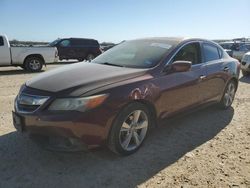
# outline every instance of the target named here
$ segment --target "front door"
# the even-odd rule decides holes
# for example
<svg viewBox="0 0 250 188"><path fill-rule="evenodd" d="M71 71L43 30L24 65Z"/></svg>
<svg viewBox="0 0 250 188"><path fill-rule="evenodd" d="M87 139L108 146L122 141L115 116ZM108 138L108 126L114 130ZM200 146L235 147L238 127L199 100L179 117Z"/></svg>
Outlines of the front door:
<svg viewBox="0 0 250 188"><path fill-rule="evenodd" d="M72 47L71 48L71 44L70 40L66 39L64 40L63 40L59 43L57 49L58 47L58 52L60 59L72 59L70 58L74 57L74 51Z"/></svg>
<svg viewBox="0 0 250 188"><path fill-rule="evenodd" d="M203 85L204 79L206 75L206 66L202 63L201 56L201 50L199 41L198 42L190 43L181 48L177 54L171 60L170 64L176 61L192 61L192 66L190 71L184 72L168 73L170 74L163 75L155 80L156 81L155 85L160 85L162 95L161 95L156 104L158 109L160 109L160 117L164 118L173 113L184 110L185 109L197 105L202 102L203 98L202 97L202 93L200 89Z"/></svg>

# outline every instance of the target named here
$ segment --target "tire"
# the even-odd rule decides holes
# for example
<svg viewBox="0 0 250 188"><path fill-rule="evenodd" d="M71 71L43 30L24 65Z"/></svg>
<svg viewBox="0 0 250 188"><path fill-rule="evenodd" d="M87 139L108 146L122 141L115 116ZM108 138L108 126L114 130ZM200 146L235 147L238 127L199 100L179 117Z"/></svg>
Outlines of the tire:
<svg viewBox="0 0 250 188"><path fill-rule="evenodd" d="M146 138L150 128L152 124L152 118L148 109L145 105L135 102L137 103L132 103L127 106L121 110L121 111L117 116L114 121L109 135L108 145L111 151L118 154L126 156L132 154L138 150L142 145Z"/></svg>
<svg viewBox="0 0 250 188"><path fill-rule="evenodd" d="M77 60L79 61L77 62L80 62L85 61L83 60L85 59L81 58Z"/></svg>
<svg viewBox="0 0 250 188"><path fill-rule="evenodd" d="M236 90L236 82L232 80L230 81L229 81L227 85L223 94L223 96L219 104L220 108L223 109L228 109L232 104L235 96Z"/></svg>
<svg viewBox="0 0 250 188"><path fill-rule="evenodd" d="M25 60L24 65L26 69L27 70L31 72L37 72L41 71L42 68L44 63L42 59L38 57L29 57Z"/></svg>
<svg viewBox="0 0 250 188"><path fill-rule="evenodd" d="M87 58L85 59L90 62L96 57L93 55L93 54L88 54Z"/></svg>
<svg viewBox="0 0 250 188"><path fill-rule="evenodd" d="M242 70L243 77L244 76L248 76L250 73L244 70Z"/></svg>

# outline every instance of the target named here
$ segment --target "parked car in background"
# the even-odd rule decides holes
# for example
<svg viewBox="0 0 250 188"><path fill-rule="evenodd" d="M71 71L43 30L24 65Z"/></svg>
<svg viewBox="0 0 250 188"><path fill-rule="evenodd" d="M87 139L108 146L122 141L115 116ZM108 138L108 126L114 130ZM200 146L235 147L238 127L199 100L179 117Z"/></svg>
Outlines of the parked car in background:
<svg viewBox="0 0 250 188"><path fill-rule="evenodd" d="M35 72L40 71L42 68L44 64L58 61L58 53L56 48L54 47L11 47L7 37L6 35L0 35L0 66L19 66L28 71Z"/></svg>
<svg viewBox="0 0 250 188"><path fill-rule="evenodd" d="M250 75L250 52L247 52L243 57L241 61L241 67L243 76L245 76Z"/></svg>
<svg viewBox="0 0 250 188"><path fill-rule="evenodd" d="M233 50L233 57L241 61L241 60L245 53L249 52L250 50L250 43L245 43L245 42L243 43L236 43Z"/></svg>
<svg viewBox="0 0 250 188"><path fill-rule="evenodd" d="M92 39L76 38L65 38L61 39L58 39L50 43L49 46L56 47L57 47L60 60L67 59L65 60L72 59L76 59L79 61L87 60L90 61L102 53L102 51L99 44L97 40Z"/></svg>
<svg viewBox="0 0 250 188"><path fill-rule="evenodd" d="M232 58L233 56L233 49L232 51L234 43L233 41L229 41L227 42L220 42L219 44Z"/></svg>
<svg viewBox="0 0 250 188"><path fill-rule="evenodd" d="M237 89L240 69L240 64L237 60L232 58L217 44L208 40L176 38L147 38L124 42L114 47L96 58L90 63L78 63L66 66L43 73L28 81L22 87L15 101L15 111L13 115L14 125L18 131L26 131L34 135L44 135L46 140L50 143L50 147L66 149L80 145L85 145L89 148L107 144L111 150L122 155L129 155L138 150L149 133L150 128L156 126L157 122L174 115L204 105L218 103L221 108L226 109L231 106Z"/></svg>
<svg viewBox="0 0 250 188"><path fill-rule="evenodd" d="M227 42L223 42L219 43L231 57L236 58L236 59L241 60L244 54L250 51L250 43L248 42L233 41L229 41Z"/></svg>

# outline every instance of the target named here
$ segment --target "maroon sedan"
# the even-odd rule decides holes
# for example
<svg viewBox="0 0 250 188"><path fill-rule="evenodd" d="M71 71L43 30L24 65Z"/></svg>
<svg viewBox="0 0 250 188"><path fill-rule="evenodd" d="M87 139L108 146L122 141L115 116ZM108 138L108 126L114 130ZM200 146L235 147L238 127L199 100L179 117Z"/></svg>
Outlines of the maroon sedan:
<svg viewBox="0 0 250 188"><path fill-rule="evenodd" d="M75 148L84 146L90 148L106 144L112 151L124 155L131 154L139 149L146 137L151 127L155 127L158 121L183 111L203 105L217 103L225 109L231 106L237 89L240 66L239 62L231 57L217 44L208 40L175 38L148 38L124 42L99 56L90 63L79 63L62 67L42 74L28 81L21 88L15 102L15 110L13 114L14 124L17 130L26 131L33 135L43 135L51 147L63 149Z"/></svg>

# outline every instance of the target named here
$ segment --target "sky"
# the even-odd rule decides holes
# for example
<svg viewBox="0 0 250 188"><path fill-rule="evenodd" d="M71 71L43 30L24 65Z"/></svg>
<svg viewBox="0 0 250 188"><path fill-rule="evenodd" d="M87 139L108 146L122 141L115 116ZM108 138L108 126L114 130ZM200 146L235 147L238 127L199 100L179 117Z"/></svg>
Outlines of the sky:
<svg viewBox="0 0 250 188"><path fill-rule="evenodd" d="M0 34L5 34L11 39L49 42L58 38L71 37L93 38L101 42L121 42L119 41L138 38L164 36L176 36L197 37L211 39L227 39L239 37L250 37L250 0L0 0Z"/></svg>

